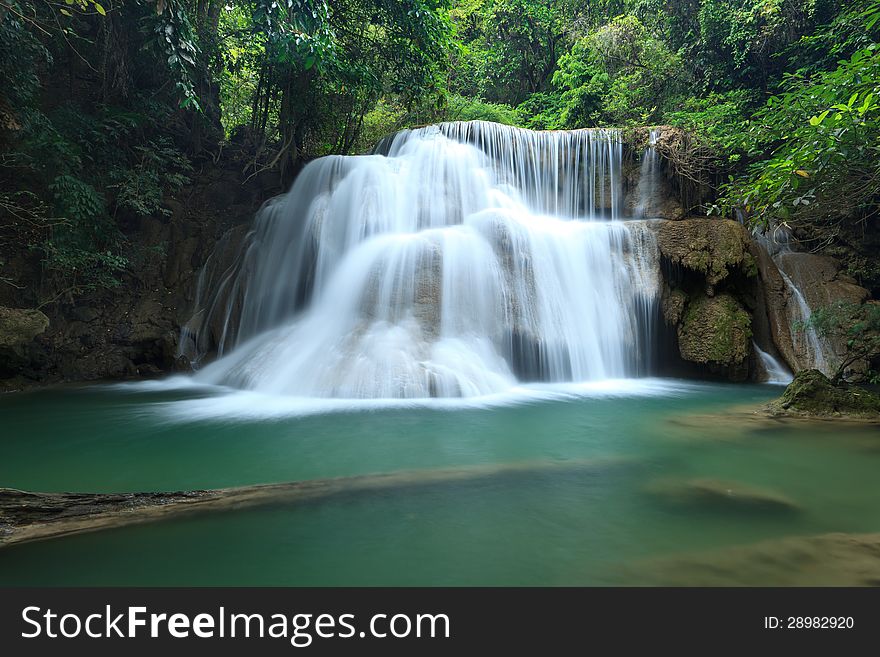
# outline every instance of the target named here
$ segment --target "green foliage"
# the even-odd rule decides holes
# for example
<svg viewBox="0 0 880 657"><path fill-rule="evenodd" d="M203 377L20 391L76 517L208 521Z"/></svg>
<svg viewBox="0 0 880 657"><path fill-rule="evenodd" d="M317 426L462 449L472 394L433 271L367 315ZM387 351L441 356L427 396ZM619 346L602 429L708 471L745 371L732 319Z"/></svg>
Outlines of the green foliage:
<svg viewBox="0 0 880 657"><path fill-rule="evenodd" d="M752 109L755 105L755 93L750 90L736 90L723 93L710 93L704 98L689 97L682 102L681 109L669 112L664 116L665 122L682 129L693 135L702 148L712 154L717 170L735 168L741 160L747 145L747 139L743 132Z"/></svg>
<svg viewBox="0 0 880 657"><path fill-rule="evenodd" d="M516 110L508 105L500 103L491 103L478 100L465 98L457 95L452 95L449 99L447 111L447 119L454 121L470 121L475 120L488 121L515 126L520 125L520 118Z"/></svg>
<svg viewBox="0 0 880 657"><path fill-rule="evenodd" d="M128 2L85 0L0 0L0 231L42 255L47 280L57 289L87 290L114 284L137 249L123 237L127 217L168 215L163 199L187 182L193 158L219 157L226 139L252 172L273 169L287 179L302 161L325 154L369 151L383 136L403 128L441 120L484 120L539 129L673 124L684 131L662 154L681 178L688 208L716 200L721 213L747 215L757 227L786 222L796 233L817 232L825 245L856 229L869 233L880 199L880 84L877 77L880 4L875 0L489 0L135 0ZM850 257L849 271L878 272L874 253L861 252Z"/></svg>
<svg viewBox="0 0 880 657"><path fill-rule="evenodd" d="M196 73L196 60L199 51L196 35L187 10L187 3L181 0L164 0L157 8L156 14L147 23L147 30L151 31L154 39L157 50L165 57L168 68L181 97L181 106L200 109L199 101L194 80Z"/></svg>
<svg viewBox="0 0 880 657"><path fill-rule="evenodd" d="M58 218L44 241L36 246L42 252L44 267L60 289L57 295L71 295L119 285L118 273L125 268L127 261L118 251L121 237L106 213L105 199L93 186L74 176L64 174L56 177L49 186L54 204L54 215Z"/></svg>
<svg viewBox="0 0 880 657"><path fill-rule="evenodd" d="M170 215L170 211L162 206L163 197L166 192L177 190L189 181L187 174L193 169L187 160L165 137L134 148L135 153L139 160L134 165L115 168L110 171L110 178L115 181L109 186L116 189L116 205L118 209L128 209L139 215L146 216L158 214Z"/></svg>
<svg viewBox="0 0 880 657"><path fill-rule="evenodd" d="M835 69L807 78L797 74L787 76L782 93L770 98L765 107L756 114L748 130L750 155L760 158L770 146L773 154L767 159L756 159L746 175L727 186L723 201L727 207L742 205L755 223L766 227L779 220L808 219L831 212L837 215L862 216L871 212L880 189L880 54L874 43L840 63Z"/></svg>

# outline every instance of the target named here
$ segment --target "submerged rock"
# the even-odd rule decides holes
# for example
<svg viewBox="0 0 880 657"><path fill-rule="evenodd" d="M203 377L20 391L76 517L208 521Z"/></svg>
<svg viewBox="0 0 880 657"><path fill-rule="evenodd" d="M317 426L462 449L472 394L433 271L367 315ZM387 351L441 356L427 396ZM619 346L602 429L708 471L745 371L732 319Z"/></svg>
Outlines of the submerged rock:
<svg viewBox="0 0 880 657"><path fill-rule="evenodd" d="M679 349L682 358L687 361L700 364L708 365L710 370L724 373L732 380L746 380L748 373L748 358L750 353L751 325L751 316L734 297L728 294L720 294L712 297L700 296L690 301L678 329Z"/></svg>
<svg viewBox="0 0 880 657"><path fill-rule="evenodd" d="M880 396L858 387L844 384L835 386L826 376L817 370L805 370L798 373L779 399L768 405L767 409L771 414L792 415L811 417L849 417L871 419L880 419Z"/></svg>
<svg viewBox="0 0 880 657"><path fill-rule="evenodd" d="M657 482L648 486L647 491L672 504L694 507L777 513L792 513L800 510L799 505L789 498L775 491L740 483L710 479L695 479L684 481L669 480Z"/></svg>
<svg viewBox="0 0 880 657"><path fill-rule="evenodd" d="M816 536L794 537L760 542L752 545L714 550L641 562L625 569L623 575L627 582L641 585L680 586L880 586L880 534L856 534L833 533Z"/></svg>

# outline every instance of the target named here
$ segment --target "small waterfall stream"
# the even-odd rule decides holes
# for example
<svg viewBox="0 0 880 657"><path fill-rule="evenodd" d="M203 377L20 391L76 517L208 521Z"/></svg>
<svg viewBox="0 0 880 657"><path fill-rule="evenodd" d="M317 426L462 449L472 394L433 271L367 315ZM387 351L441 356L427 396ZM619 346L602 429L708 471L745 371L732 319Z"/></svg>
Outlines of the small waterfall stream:
<svg viewBox="0 0 880 657"><path fill-rule="evenodd" d="M623 146L619 130L536 132L481 122L443 124L402 132L385 140L371 156L321 158L307 165L287 194L270 202L259 214L234 267L199 295L206 302L189 330L197 351L208 343L210 330L221 358L195 374L199 381L297 396L352 398L406 398L475 396L505 391L521 382L589 381L647 375L653 361L652 343L659 298L659 258L654 233L644 221L624 221Z"/></svg>
<svg viewBox="0 0 880 657"><path fill-rule="evenodd" d="M637 204L635 208L635 217L646 218L651 201L656 197L658 190L658 177L660 173L660 159L656 147L659 132L655 129L651 129L649 133L649 143L642 156L639 179L637 190Z"/></svg>
<svg viewBox="0 0 880 657"><path fill-rule="evenodd" d="M829 356L832 352L832 346L819 335L815 328L803 325L810 317L813 311L810 307L801 289L793 280L785 268L783 259L778 256L795 252L792 246L793 238L785 227L778 227L769 235L753 232L754 238L771 256L789 292L789 303L784 307L790 324L791 339L797 353L802 354L804 362L797 364L801 367L817 369L829 376L834 372Z"/></svg>
<svg viewBox="0 0 880 657"><path fill-rule="evenodd" d="M765 378L763 379L766 383L783 384L787 384L791 382L793 378L792 373L786 365L769 353L760 348L757 342L753 341L752 345L760 363Z"/></svg>

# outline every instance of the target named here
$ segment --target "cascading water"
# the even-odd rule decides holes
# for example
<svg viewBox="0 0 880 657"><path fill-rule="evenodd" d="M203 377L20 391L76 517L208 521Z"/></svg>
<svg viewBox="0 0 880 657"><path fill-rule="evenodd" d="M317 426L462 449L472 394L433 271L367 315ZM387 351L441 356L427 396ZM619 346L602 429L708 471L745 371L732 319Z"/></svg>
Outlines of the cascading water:
<svg viewBox="0 0 880 657"><path fill-rule="evenodd" d="M759 246L770 254L788 290L789 303L785 307L791 329L791 339L797 354L803 354L803 362L798 364L803 368L815 368L830 376L833 372L829 356L832 350L831 345L819 335L815 328L806 323L813 311L808 304L802 291L795 283L785 268L784 255L794 253L792 246L794 239L790 232L783 226L778 226L769 235L754 231L753 235Z"/></svg>
<svg viewBox="0 0 880 657"><path fill-rule="evenodd" d="M793 377L790 371L781 361L762 349L754 340L752 344L761 366L764 376L763 381L767 383L783 384L787 384L791 382Z"/></svg>
<svg viewBox="0 0 880 657"><path fill-rule="evenodd" d="M269 203L260 213L234 268L215 281L190 336L197 352L213 339L222 358L197 373L199 381L297 396L352 398L405 398L474 396L500 392L527 381L586 381L647 375L659 293L659 258L653 233L644 221L623 221L622 140L618 130L587 130L540 133L481 122L444 124L400 133L382 143L373 156L320 158L304 168L289 193Z"/></svg>
<svg viewBox="0 0 880 657"><path fill-rule="evenodd" d="M659 132L655 129L649 131L649 143L642 156L639 179L637 190L637 204L635 210L635 216L641 218L646 217L649 205L656 196L658 188L658 177L660 173L660 159L656 147Z"/></svg>

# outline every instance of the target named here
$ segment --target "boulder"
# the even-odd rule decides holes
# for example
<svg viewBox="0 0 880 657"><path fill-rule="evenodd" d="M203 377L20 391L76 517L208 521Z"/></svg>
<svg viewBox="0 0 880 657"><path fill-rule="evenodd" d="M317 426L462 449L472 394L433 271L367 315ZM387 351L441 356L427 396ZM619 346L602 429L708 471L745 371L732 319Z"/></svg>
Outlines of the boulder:
<svg viewBox="0 0 880 657"><path fill-rule="evenodd" d="M748 361L751 345L751 316L732 295L725 293L711 297L702 295L690 300L678 329L679 352L684 361L708 366L711 372L725 375L732 380L738 381L745 380L748 375Z"/></svg>
<svg viewBox="0 0 880 657"><path fill-rule="evenodd" d="M681 320L688 300L687 294L681 290L676 288L671 288L667 285L664 285L661 298L661 310L664 320L668 326L677 326Z"/></svg>
<svg viewBox="0 0 880 657"><path fill-rule="evenodd" d="M823 374L816 369L800 371L785 390L781 398L768 405L767 410L774 414L813 417L846 417L872 419L880 417L880 396L858 387L844 384L836 386Z"/></svg>

